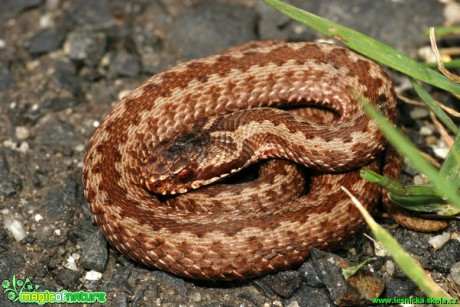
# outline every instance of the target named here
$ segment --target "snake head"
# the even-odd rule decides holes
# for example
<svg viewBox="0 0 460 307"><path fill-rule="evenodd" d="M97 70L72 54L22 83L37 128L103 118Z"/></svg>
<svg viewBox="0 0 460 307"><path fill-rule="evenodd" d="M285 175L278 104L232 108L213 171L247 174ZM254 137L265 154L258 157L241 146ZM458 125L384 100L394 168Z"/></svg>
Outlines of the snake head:
<svg viewBox="0 0 460 307"><path fill-rule="evenodd" d="M192 149L193 145L198 145L194 139L190 138L186 140L187 136L184 136L183 138L168 142L164 141L158 144L154 149L151 157L146 159L143 164L141 174L141 183L150 191L157 194L170 195L187 192L192 185L195 178L195 172L192 170L195 166L188 157L192 154Z"/></svg>
<svg viewBox="0 0 460 307"><path fill-rule="evenodd" d="M216 162L225 158L225 152L221 147L218 142L207 133L200 133L198 134L184 134L171 141L165 141L161 142L154 148L150 157L144 160L141 169L141 184L150 191L155 194L172 195L185 193L224 178L232 172L225 172L225 168L219 167ZM232 168L232 165L226 165L228 167Z"/></svg>

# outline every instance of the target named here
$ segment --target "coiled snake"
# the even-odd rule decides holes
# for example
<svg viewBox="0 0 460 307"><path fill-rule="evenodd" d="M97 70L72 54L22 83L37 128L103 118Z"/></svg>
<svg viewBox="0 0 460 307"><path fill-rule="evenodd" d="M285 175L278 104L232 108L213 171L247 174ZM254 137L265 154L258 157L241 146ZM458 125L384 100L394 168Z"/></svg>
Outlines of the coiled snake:
<svg viewBox="0 0 460 307"><path fill-rule="evenodd" d="M152 77L120 101L106 117L89 142L83 170L85 195L94 219L109 242L123 254L143 264L186 277L201 279L226 279L247 278L291 267L301 263L308 257L310 247L329 249L339 244L359 229L363 220L339 186L347 187L370 211L379 199L380 189L360 179L359 170L363 165L376 170L380 167L376 158L387 146L376 125L363 114L355 94L362 95L390 119L395 118L395 93L385 72L375 63L340 46L321 43L293 43L271 42L247 44L218 55L187 62ZM254 164L260 165L260 170L249 168L247 178L202 187Z"/></svg>

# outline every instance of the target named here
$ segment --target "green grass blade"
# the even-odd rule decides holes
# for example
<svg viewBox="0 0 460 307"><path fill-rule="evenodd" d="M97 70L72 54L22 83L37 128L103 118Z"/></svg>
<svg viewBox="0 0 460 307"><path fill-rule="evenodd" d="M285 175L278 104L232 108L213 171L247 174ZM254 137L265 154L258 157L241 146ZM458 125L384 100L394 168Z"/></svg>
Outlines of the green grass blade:
<svg viewBox="0 0 460 307"><path fill-rule="evenodd" d="M378 185L391 193L399 196L400 197L431 198L437 200L435 201L443 202L443 196L433 184L420 184L416 185L404 186L395 179L386 177L370 170L364 169L361 173L361 177L373 183Z"/></svg>
<svg viewBox="0 0 460 307"><path fill-rule="evenodd" d="M424 88L415 81L411 80L411 82L415 90L418 95L425 103L429 108L436 116L450 131L456 135L459 133L458 128L448 115L438 106L436 102Z"/></svg>
<svg viewBox="0 0 460 307"><path fill-rule="evenodd" d="M445 68L450 69L459 69L460 67L460 59L454 59L443 63ZM424 65L431 68L436 68L438 67L438 63L436 62L429 62L427 63L423 63L423 65Z"/></svg>
<svg viewBox="0 0 460 307"><path fill-rule="evenodd" d="M398 181L394 179L383 176L375 172L365 168L361 170L360 176L364 179L385 189L392 194L396 194L402 196L407 196L407 192L404 186Z"/></svg>
<svg viewBox="0 0 460 307"><path fill-rule="evenodd" d="M451 182L454 188L459 189L460 187L460 134L457 134L456 138L453 145L446 158L441 168L440 173L447 178L447 180Z"/></svg>
<svg viewBox="0 0 460 307"><path fill-rule="evenodd" d="M266 3L283 13L311 28L327 36L338 39L350 48L372 59L385 65L417 79L453 93L460 94L460 85L453 82L443 75L414 60L403 53L399 52L387 45L358 32L330 21L277 0L262 0Z"/></svg>
<svg viewBox="0 0 460 307"><path fill-rule="evenodd" d="M434 28L436 37L440 38L444 36L455 34L460 34L460 27L458 26L438 26ZM428 29L427 28L424 32L424 35L428 37L429 37L430 33L429 35L430 30Z"/></svg>
<svg viewBox="0 0 460 307"><path fill-rule="evenodd" d="M382 245L408 277L429 297L439 299L441 298L447 300L444 304L436 304L439 306L460 306L458 305L448 305L447 303L452 301L452 298L430 278L414 259L407 253L404 250L392 236L388 232L375 222L375 221L372 217L352 194L346 189L343 186L342 188L350 197L355 205L359 210L376 238Z"/></svg>
<svg viewBox="0 0 460 307"><path fill-rule="evenodd" d="M450 216L457 215L460 211L460 209L457 209L446 203L442 193L432 184L423 184L407 186L404 186L395 179L389 178L367 169L363 169L361 172L361 177L372 183L376 184L385 189L389 192L389 197L392 202L397 204L404 208L415 211L424 212L434 212L439 215L444 216Z"/></svg>
<svg viewBox="0 0 460 307"><path fill-rule="evenodd" d="M445 195L453 206L460 209L460 196L456 193L456 189L450 184L449 180L443 176L427 161L423 158L415 146L402 134L398 130L394 128L392 124L374 108L370 104L366 102L364 98L361 96L358 98L367 114L373 119L390 142L400 154L406 157L417 170L425 174L432 183L436 186L439 191Z"/></svg>

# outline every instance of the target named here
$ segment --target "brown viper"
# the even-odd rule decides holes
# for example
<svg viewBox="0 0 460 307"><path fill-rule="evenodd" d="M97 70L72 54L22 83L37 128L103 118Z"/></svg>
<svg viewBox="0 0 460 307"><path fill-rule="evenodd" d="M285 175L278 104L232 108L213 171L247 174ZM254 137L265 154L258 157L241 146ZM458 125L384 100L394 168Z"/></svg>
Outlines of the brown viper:
<svg viewBox="0 0 460 307"><path fill-rule="evenodd" d="M143 264L186 277L201 279L228 279L247 278L291 267L301 263L308 257L310 247L330 249L355 233L362 224L362 218L340 187L345 186L371 211L380 197L380 189L360 178L359 170L363 165L375 170L380 168L376 158L387 146L375 124L366 117L357 101L356 93L362 95L391 120L395 118L395 94L391 83L385 72L373 62L340 46L321 43L258 43L246 44L222 54L187 62L152 77L120 101L106 117L89 142L83 170L85 195L94 219L109 242L123 254ZM273 159L261 164L258 175L250 180L219 183L204 187L259 161ZM397 167L387 163L386 172L394 174Z"/></svg>

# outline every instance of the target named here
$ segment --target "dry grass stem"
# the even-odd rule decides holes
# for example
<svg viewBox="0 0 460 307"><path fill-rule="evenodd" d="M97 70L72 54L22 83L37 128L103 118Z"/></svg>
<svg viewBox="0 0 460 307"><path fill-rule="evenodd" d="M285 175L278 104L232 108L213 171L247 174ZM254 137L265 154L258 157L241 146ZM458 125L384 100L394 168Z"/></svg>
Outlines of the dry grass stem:
<svg viewBox="0 0 460 307"><path fill-rule="evenodd" d="M439 133L440 133L441 137L444 141L450 150L452 147L454 143L454 138L450 135L449 134L446 129L442 124L437 118L433 112L430 112L430 116Z"/></svg>
<svg viewBox="0 0 460 307"><path fill-rule="evenodd" d="M460 83L460 77L452 73L445 68L438 49L436 42L434 30L434 27L430 27L430 39L432 48L437 60L438 68L444 75L453 81L457 83Z"/></svg>

